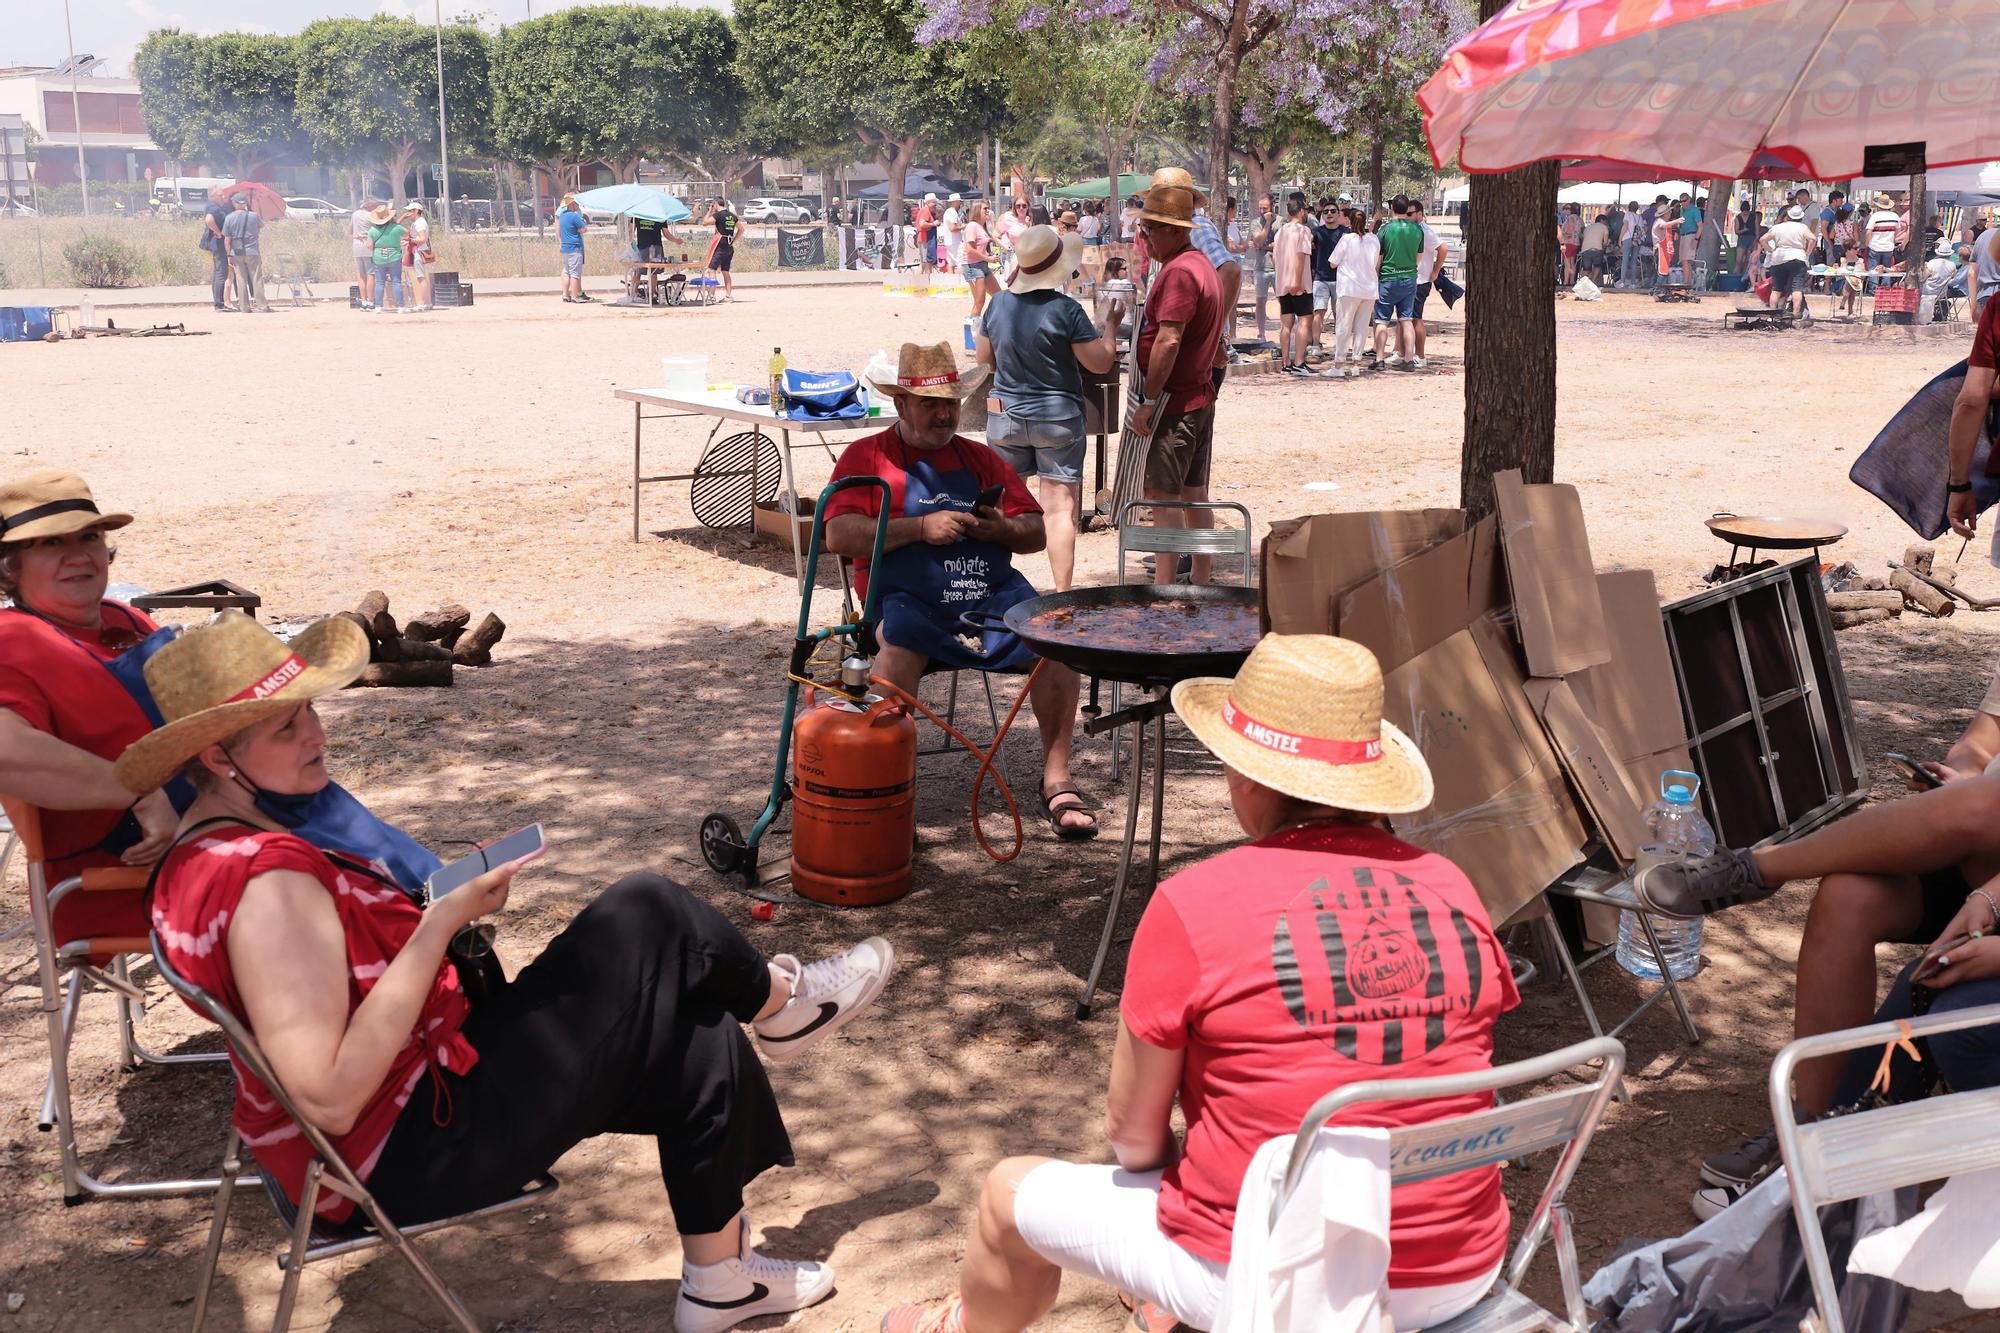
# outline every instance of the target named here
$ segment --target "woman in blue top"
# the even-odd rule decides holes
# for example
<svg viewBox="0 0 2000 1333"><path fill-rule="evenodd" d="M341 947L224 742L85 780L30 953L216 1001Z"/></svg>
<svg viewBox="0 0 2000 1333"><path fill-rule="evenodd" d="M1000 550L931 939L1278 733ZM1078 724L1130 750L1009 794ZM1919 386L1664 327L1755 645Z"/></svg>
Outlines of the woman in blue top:
<svg viewBox="0 0 2000 1333"><path fill-rule="evenodd" d="M560 203L558 217L559 245L564 274L563 299L566 303L593 301L583 290L584 238L587 223L574 194L565 194Z"/></svg>

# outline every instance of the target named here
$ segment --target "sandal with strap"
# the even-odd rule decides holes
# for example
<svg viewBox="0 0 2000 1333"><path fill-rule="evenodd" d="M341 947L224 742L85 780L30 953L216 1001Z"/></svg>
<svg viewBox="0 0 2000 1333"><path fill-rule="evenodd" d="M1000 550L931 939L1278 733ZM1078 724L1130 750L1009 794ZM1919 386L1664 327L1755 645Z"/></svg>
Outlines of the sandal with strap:
<svg viewBox="0 0 2000 1333"><path fill-rule="evenodd" d="M1074 785L1067 785L1052 791L1042 791L1041 798L1045 818L1060 840L1075 841L1094 839L1100 830L1094 814L1095 807ZM1091 821L1088 825L1064 823L1062 817L1072 812L1079 812L1089 817ZM1074 796L1076 800L1058 807L1053 802L1066 795Z"/></svg>

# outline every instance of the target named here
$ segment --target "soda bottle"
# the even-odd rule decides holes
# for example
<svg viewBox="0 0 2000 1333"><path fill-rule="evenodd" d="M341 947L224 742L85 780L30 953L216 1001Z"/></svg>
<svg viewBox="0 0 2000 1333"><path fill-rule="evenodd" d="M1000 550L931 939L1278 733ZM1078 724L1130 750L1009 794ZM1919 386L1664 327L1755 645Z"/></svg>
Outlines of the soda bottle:
<svg viewBox="0 0 2000 1333"><path fill-rule="evenodd" d="M1696 773L1670 769L1662 774L1659 786L1661 798L1644 812L1649 832L1634 865L1634 878L1649 865L1698 860L1716 852L1716 836L1696 804L1701 779ZM1675 981L1691 978L1699 968L1703 919L1682 920L1655 915L1650 918L1668 969ZM1635 910L1621 911L1615 957L1629 974L1648 980L1660 980L1660 971Z"/></svg>

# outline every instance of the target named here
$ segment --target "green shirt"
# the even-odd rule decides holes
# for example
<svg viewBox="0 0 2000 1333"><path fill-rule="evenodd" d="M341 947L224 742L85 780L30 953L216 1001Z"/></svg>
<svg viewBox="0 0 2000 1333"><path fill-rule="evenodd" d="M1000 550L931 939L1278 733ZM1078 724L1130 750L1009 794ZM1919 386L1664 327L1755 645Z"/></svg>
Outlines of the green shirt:
<svg viewBox="0 0 2000 1333"><path fill-rule="evenodd" d="M1384 282L1416 278L1417 260L1423 244L1422 229L1406 219L1397 218L1385 223L1379 230L1378 237L1381 247L1380 277Z"/></svg>
<svg viewBox="0 0 2000 1333"><path fill-rule="evenodd" d="M402 264L405 229L399 222L373 225L368 233L373 244L373 262L378 265Z"/></svg>

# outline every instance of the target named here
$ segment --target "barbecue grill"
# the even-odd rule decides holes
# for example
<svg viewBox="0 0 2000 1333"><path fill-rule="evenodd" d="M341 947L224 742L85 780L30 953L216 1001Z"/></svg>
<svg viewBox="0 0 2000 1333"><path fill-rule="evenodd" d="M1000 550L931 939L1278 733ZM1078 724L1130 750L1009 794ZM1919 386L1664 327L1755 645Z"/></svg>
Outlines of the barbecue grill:
<svg viewBox="0 0 2000 1333"><path fill-rule="evenodd" d="M1084 588L1038 597L1010 608L1002 619L969 612L961 620L974 630L1004 629L1013 633L1040 655L1092 678L1084 731L1089 736L1130 724L1134 729L1124 831L1116 880L1094 960L1077 1005L1077 1018L1086 1018L1112 944L1134 855L1145 762L1145 727L1153 725L1149 883L1157 884L1164 788L1165 726L1170 687L1181 680L1204 676L1234 676L1259 638L1259 597L1255 588L1136 584ZM1149 690L1146 700L1105 714L1098 705L1100 686L1105 680Z"/></svg>

